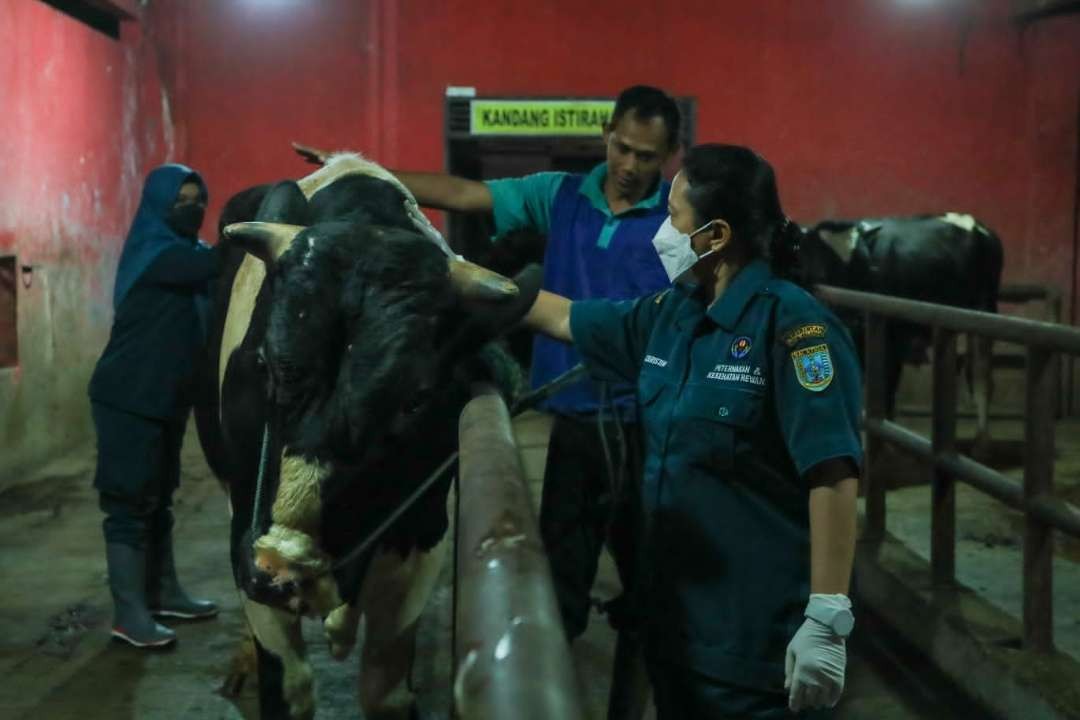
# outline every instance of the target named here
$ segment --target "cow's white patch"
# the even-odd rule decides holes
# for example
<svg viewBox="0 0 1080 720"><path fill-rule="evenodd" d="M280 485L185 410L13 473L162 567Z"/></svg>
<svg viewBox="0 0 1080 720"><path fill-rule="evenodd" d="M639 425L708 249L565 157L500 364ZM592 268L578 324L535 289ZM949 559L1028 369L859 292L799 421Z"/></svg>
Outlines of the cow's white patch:
<svg viewBox="0 0 1080 720"><path fill-rule="evenodd" d="M321 511L320 488L322 483L331 473L331 469L328 465L316 462L309 462L297 455L286 455L288 448L282 451L280 464L278 489L272 508L272 516L273 522L310 534L319 533L321 522Z"/></svg>
<svg viewBox="0 0 1080 720"><path fill-rule="evenodd" d="M858 241L858 228L854 226L846 231L839 231L819 230L818 233L824 243L834 251L843 263L847 264L850 260Z"/></svg>
<svg viewBox="0 0 1080 720"><path fill-rule="evenodd" d="M319 189L327 186L340 177L357 174L371 176L389 183L399 190L405 197L404 207L408 216L418 231L438 246L448 257L462 259L452 251L440 232L434 227L420 209L411 191L395 176L383 167L355 152L343 152L329 156L323 167L297 182L301 189L309 200Z"/></svg>
<svg viewBox="0 0 1080 720"><path fill-rule="evenodd" d="M969 214L961 214L952 212L948 212L939 217L942 221L952 224L969 232L973 231L978 225L977 221Z"/></svg>
<svg viewBox="0 0 1080 720"><path fill-rule="evenodd" d="M266 269L264 263L251 255L246 255L234 277L227 314L225 321L219 358L219 399L229 361L233 353L241 344L249 328L256 298L266 276ZM220 402L218 407L224 409L224 403Z"/></svg>

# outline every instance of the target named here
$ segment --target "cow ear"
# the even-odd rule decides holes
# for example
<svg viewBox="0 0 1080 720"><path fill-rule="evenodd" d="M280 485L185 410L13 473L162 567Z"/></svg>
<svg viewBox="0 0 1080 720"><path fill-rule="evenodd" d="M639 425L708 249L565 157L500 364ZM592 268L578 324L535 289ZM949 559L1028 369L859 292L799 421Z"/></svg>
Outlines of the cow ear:
<svg viewBox="0 0 1080 720"><path fill-rule="evenodd" d="M449 262L449 272L452 285L457 295L463 300L509 301L519 295L519 289L513 281L499 274L468 261L451 258Z"/></svg>
<svg viewBox="0 0 1080 720"><path fill-rule="evenodd" d="M225 238L258 258L268 265L272 265L290 246L294 238L307 227L306 226L266 222L243 222L227 225L222 232Z"/></svg>

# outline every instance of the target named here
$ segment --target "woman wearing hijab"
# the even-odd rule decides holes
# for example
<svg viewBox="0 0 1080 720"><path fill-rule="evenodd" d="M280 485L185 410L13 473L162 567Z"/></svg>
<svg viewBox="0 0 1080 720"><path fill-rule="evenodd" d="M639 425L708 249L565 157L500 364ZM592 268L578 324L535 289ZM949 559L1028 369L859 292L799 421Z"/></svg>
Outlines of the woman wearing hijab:
<svg viewBox="0 0 1080 720"><path fill-rule="evenodd" d="M208 197L204 180L194 171L180 164L167 164L154 169L146 178L141 201L121 254L114 293L115 318L108 343L94 370L89 389L98 446L95 486L100 494L110 587L115 607L112 635L137 647L159 647L175 642L175 632L155 622L155 617L206 618L218 613L213 602L191 599L178 584L172 551L172 496L179 483L180 452L186 421L191 408L195 365L205 341L208 282L218 273L218 252L197 239Z"/></svg>

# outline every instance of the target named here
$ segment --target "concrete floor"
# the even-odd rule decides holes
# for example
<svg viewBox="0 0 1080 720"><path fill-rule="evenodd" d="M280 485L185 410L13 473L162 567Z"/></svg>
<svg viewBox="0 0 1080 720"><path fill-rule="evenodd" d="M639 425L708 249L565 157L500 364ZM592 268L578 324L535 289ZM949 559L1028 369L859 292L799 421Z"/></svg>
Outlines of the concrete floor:
<svg viewBox="0 0 1080 720"><path fill-rule="evenodd" d="M956 580L1016 619L1022 618L1023 538L1024 516L978 490L961 483L956 488ZM888 531L929 563L931 532L930 525L931 499L930 486L924 482L928 472L913 462L891 453L889 462L895 475L921 484L893 489L888 493L886 523ZM1080 661L1080 540L1057 532L1054 563L1053 588L1054 635L1057 648ZM1057 423L1056 434L1055 490L1057 495L1075 504L1080 504L1080 420L1069 419ZM993 464L1000 472L1020 482L1023 476L1022 459L1012 452L1023 438L1023 423L1013 420L992 422L995 445L1005 448ZM930 433L929 418L900 417L898 421L925 436ZM961 438L974 436L972 422L959 423L958 434Z"/></svg>
<svg viewBox="0 0 1080 720"><path fill-rule="evenodd" d="M237 595L233 588L227 555L227 511L223 495L206 468L192 431L185 448L182 486L176 498L178 566L189 591L219 601L223 612L213 621L176 625L180 643L166 652L141 652L109 640L110 602L106 585L101 519L90 483L94 456L88 451L57 459L0 496L0 574L0 717L55 720L106 718L256 718L253 681L233 700L217 692L234 648L243 635ZM837 716L845 720L863 718L906 720L981 717L923 673L889 660L900 651L867 617L860 626L864 640L853 642L847 688ZM422 623L414 681L430 717L448 717L450 668L449 639L451 596L449 563ZM318 685L318 719L359 718L355 697L356 655L339 664L329 659L319 626L310 622L306 630ZM591 718L604 718L614 637L603 618L594 617L585 636L574 646L574 657ZM547 438L547 420L539 415L521 417L517 426L525 470L537 500ZM608 598L619 591L612 564L605 556L594 594ZM913 505L912 514L926 514ZM895 512L897 521L907 513Z"/></svg>

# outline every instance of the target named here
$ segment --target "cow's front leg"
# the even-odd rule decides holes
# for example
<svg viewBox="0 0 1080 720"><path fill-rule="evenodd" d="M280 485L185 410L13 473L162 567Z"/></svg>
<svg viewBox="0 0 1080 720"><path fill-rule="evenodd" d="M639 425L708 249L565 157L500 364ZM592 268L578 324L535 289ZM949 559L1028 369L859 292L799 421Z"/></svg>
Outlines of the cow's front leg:
<svg viewBox="0 0 1080 720"><path fill-rule="evenodd" d="M428 552L415 550L403 559L395 550L381 549L374 558L364 580L361 593L361 607L366 619L359 692L360 701L365 717L380 720L403 720L411 716L415 699L409 680L414 655L416 634L420 617L437 583L449 542L445 538Z"/></svg>
<svg viewBox="0 0 1080 720"><path fill-rule="evenodd" d="M260 713L262 717L287 717L291 720L311 720L314 716L314 690L312 670L307 660L300 625L300 617L282 610L259 604L242 595L244 613L255 640L258 653Z"/></svg>
<svg viewBox="0 0 1080 720"><path fill-rule="evenodd" d="M220 694L228 698L238 698L249 676L255 674L257 670L257 655L253 637L249 628L245 633L244 638L238 643L230 660L228 670L219 690Z"/></svg>

